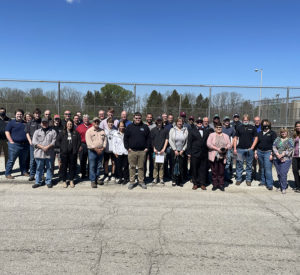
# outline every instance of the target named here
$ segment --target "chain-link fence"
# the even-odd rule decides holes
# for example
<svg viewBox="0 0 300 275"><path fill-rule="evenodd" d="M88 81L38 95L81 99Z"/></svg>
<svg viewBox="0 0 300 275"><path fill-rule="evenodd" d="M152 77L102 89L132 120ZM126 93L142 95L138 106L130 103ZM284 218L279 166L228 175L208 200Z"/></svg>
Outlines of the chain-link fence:
<svg viewBox="0 0 300 275"><path fill-rule="evenodd" d="M6 108L9 115L13 116L15 109L19 108L31 112L36 108L43 110L50 109L52 114L63 114L64 110L70 110L74 115L78 110L91 116L97 116L100 109L106 110L110 107L114 107L117 118L122 110L126 110L130 116L137 110L144 114L152 113L154 117L164 112L178 116L181 111L185 111L188 116L201 117L207 116L212 118L216 113L222 118L237 113L241 115L245 113L249 114L251 118L260 114L261 118L268 118L274 126L280 127L285 126L292 127L295 121L300 120L300 87L270 87L246 86L175 84L116 83L94 82L54 81L27 80L18 80L0 79L0 94L1 106ZM152 101L153 91L157 91L156 100Z"/></svg>

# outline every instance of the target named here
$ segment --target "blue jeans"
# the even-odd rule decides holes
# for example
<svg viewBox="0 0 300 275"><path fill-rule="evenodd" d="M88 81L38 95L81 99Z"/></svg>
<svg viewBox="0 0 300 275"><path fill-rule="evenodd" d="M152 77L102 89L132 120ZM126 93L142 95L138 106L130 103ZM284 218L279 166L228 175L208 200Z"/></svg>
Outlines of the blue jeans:
<svg viewBox="0 0 300 275"><path fill-rule="evenodd" d="M257 150L258 159L261 171L260 178L261 183L267 186L267 187L271 187L273 186L272 167L272 161L270 161L270 159L271 151L264 152L259 150Z"/></svg>
<svg viewBox="0 0 300 275"><path fill-rule="evenodd" d="M88 152L89 170L89 177L90 181L95 182L100 175L100 170L102 166L103 154L102 152L99 156L95 151L89 149Z"/></svg>
<svg viewBox="0 0 300 275"><path fill-rule="evenodd" d="M292 162L292 160L287 160L284 162L279 161L281 160L275 159L274 161L274 165L277 171L278 177L279 182L281 187L281 190L285 190L287 187L287 175Z"/></svg>
<svg viewBox="0 0 300 275"><path fill-rule="evenodd" d="M238 182L242 182L243 165L245 160L246 160L246 180L247 182L251 182L252 170L252 165L254 153L253 150L243 149L239 149L238 147L237 152L236 173L236 179Z"/></svg>
<svg viewBox="0 0 300 275"><path fill-rule="evenodd" d="M231 169L232 163L232 151L233 150L229 149L226 154L226 158L225 173L225 180L230 180L232 177Z"/></svg>
<svg viewBox="0 0 300 275"><path fill-rule="evenodd" d="M41 185L42 185L42 178L44 174L44 170L46 166L46 184L49 185L52 183L52 159L48 158L44 159L40 158L36 158L35 160L37 165L36 170L36 176L35 183Z"/></svg>
<svg viewBox="0 0 300 275"><path fill-rule="evenodd" d="M34 146L32 145L30 145L30 176L33 177L35 176L36 172L36 165L37 167L36 162L34 156Z"/></svg>
<svg viewBox="0 0 300 275"><path fill-rule="evenodd" d="M14 164L17 158L19 157L20 168L21 174L27 173L26 164L28 154L29 146L28 144L22 144L16 143L10 144L12 143L8 142L8 161L7 161L5 174L6 176L11 175Z"/></svg>

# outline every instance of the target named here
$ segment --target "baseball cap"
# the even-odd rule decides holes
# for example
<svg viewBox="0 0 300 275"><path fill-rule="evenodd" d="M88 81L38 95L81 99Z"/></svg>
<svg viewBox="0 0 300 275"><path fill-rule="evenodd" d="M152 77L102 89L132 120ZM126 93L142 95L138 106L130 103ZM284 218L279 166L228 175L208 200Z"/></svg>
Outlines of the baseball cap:
<svg viewBox="0 0 300 275"><path fill-rule="evenodd" d="M189 116L189 120L193 120L194 122L194 116Z"/></svg>
<svg viewBox="0 0 300 275"><path fill-rule="evenodd" d="M180 117L186 117L186 113L183 111L181 112L180 113Z"/></svg>
<svg viewBox="0 0 300 275"><path fill-rule="evenodd" d="M213 119L218 118L219 118L221 117L217 114L215 114L213 118Z"/></svg>
<svg viewBox="0 0 300 275"><path fill-rule="evenodd" d="M236 113L232 116L235 117L240 117L238 113Z"/></svg>
<svg viewBox="0 0 300 275"><path fill-rule="evenodd" d="M100 121L99 117L94 117L93 120L93 122L97 121L101 122Z"/></svg>
<svg viewBox="0 0 300 275"><path fill-rule="evenodd" d="M227 116L225 116L223 120L223 121L228 120L229 120L231 119Z"/></svg>
<svg viewBox="0 0 300 275"><path fill-rule="evenodd" d="M57 114L55 114L54 117L54 119L59 118L61 117Z"/></svg>
<svg viewBox="0 0 300 275"><path fill-rule="evenodd" d="M49 122L48 118L44 117L43 117L41 121L42 122Z"/></svg>
<svg viewBox="0 0 300 275"><path fill-rule="evenodd" d="M156 121L162 121L162 117L160 116L159 115L156 119Z"/></svg>
<svg viewBox="0 0 300 275"><path fill-rule="evenodd" d="M200 118L199 117L196 121L196 123L203 123L203 120Z"/></svg>

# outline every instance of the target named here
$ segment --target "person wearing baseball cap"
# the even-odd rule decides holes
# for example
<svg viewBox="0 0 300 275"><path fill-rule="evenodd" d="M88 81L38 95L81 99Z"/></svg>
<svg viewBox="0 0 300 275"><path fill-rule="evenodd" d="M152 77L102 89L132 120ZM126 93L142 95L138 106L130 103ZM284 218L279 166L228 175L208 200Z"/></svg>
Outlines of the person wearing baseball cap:
<svg viewBox="0 0 300 275"><path fill-rule="evenodd" d="M226 161L224 179L226 182L233 183L231 179L232 177L232 148L228 150L226 156ZM233 147L233 139L235 135L235 129L230 124L230 118L227 116L226 115L223 119L223 123L222 132L227 135L230 139L232 147Z"/></svg>
<svg viewBox="0 0 300 275"><path fill-rule="evenodd" d="M86 132L86 136L85 136L88 149L89 172L89 176L91 183L91 187L93 188L97 188L97 181L100 175L100 168L102 164L103 157L103 153L106 147L107 143L107 139L104 130L100 128L100 121L99 117L94 117L93 122L93 126L89 128ZM102 180L98 183L103 186L103 181Z"/></svg>
<svg viewBox="0 0 300 275"><path fill-rule="evenodd" d="M210 126L214 129L216 125L220 123L220 116L217 114L216 113L213 117L213 124Z"/></svg>
<svg viewBox="0 0 300 275"><path fill-rule="evenodd" d="M195 120L194 116L189 116L189 121L188 119L189 125L192 127L190 128L194 128L195 127L195 123L194 125Z"/></svg>
<svg viewBox="0 0 300 275"><path fill-rule="evenodd" d="M231 125L232 125L232 128L233 126L235 131L236 131L238 126L242 125L241 120L240 122L240 117L238 113L235 113L233 116L233 121Z"/></svg>
<svg viewBox="0 0 300 275"><path fill-rule="evenodd" d="M45 181L48 188L52 188L52 183L53 171L52 167L53 163L54 148L56 140L57 135L55 130L49 126L49 122L48 118L44 117L41 120L41 128L36 130L33 135L32 144L35 148L34 152L34 156L37 166L36 168L35 183L31 188L36 188L42 186L43 178L45 167L47 171Z"/></svg>

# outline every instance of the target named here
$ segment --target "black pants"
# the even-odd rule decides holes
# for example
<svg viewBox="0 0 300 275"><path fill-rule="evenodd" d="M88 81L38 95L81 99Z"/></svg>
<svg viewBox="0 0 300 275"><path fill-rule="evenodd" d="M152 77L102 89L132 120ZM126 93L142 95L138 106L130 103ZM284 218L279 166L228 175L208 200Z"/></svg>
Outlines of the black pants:
<svg viewBox="0 0 300 275"><path fill-rule="evenodd" d="M115 173L117 178L122 179L129 180L129 171L128 156L126 155L119 155L117 156L119 157L115 158L115 162L116 168Z"/></svg>
<svg viewBox="0 0 300 275"><path fill-rule="evenodd" d="M198 157L191 156L191 168L193 183L198 186L202 186L202 185L206 186L207 185L208 169L209 169L208 165L208 161L207 157L204 158Z"/></svg>
<svg viewBox="0 0 300 275"><path fill-rule="evenodd" d="M146 156L144 166L144 177L146 177L147 169L147 161L149 158L149 178L152 179L153 177L153 171L154 167L153 158L153 149L149 149L146 154Z"/></svg>
<svg viewBox="0 0 300 275"><path fill-rule="evenodd" d="M183 156L178 155L176 160L176 156L175 153L172 149L171 153L172 151L173 164L172 177L172 181L176 183L178 185L183 184L185 180L184 177L184 156ZM179 170L180 174L179 176L175 176L173 171L176 164L176 161L180 162L179 163Z"/></svg>
<svg viewBox="0 0 300 275"><path fill-rule="evenodd" d="M172 178L173 168L173 161L174 157L172 155L172 151L171 147L168 147L166 150L166 154L164 164L164 177L167 178L171 179Z"/></svg>
<svg viewBox="0 0 300 275"><path fill-rule="evenodd" d="M69 173L69 180L74 180L74 179L76 172L77 158L77 154L69 154L65 155L61 155L61 164L60 175L62 180L65 181L67 180Z"/></svg>
<svg viewBox="0 0 300 275"><path fill-rule="evenodd" d="M87 169L86 165L87 167L88 153L88 149L86 143L81 143L82 150L81 150L79 154L80 162L80 172L83 177L84 177L88 174L89 168Z"/></svg>
<svg viewBox="0 0 300 275"><path fill-rule="evenodd" d="M300 188L300 177L299 173L300 167L300 157L298 158L294 157L292 160L292 169L295 180L295 188Z"/></svg>

